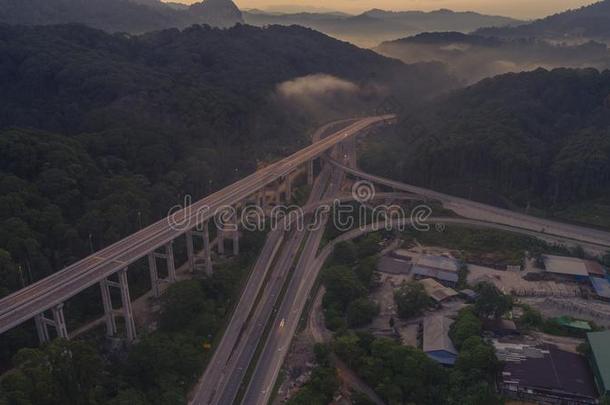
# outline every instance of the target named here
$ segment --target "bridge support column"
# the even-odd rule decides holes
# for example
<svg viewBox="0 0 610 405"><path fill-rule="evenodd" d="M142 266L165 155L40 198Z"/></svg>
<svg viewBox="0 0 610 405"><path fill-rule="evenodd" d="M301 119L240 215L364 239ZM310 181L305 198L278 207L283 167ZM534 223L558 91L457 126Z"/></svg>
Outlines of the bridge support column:
<svg viewBox="0 0 610 405"><path fill-rule="evenodd" d="M210 242L209 231L209 222L205 222L204 226L203 237L204 247L204 251L206 266L206 273L209 277L213 274L213 270L211 256Z"/></svg>
<svg viewBox="0 0 610 405"><path fill-rule="evenodd" d="M154 253L150 253L148 256L148 260L151 283L152 291L154 297L157 298L160 296L159 285L159 279L157 267L156 257Z"/></svg>
<svg viewBox="0 0 610 405"><path fill-rule="evenodd" d="M282 202L281 196L282 196L281 190L282 188L282 180L280 179L275 182L273 200L276 206L281 204Z"/></svg>
<svg viewBox="0 0 610 405"><path fill-rule="evenodd" d="M127 275L127 269L123 269L118 272L119 285L121 294L122 306L124 320L126 332L127 340L132 343L137 337L135 322L133 317L132 306L129 290Z"/></svg>
<svg viewBox="0 0 610 405"><path fill-rule="evenodd" d="M168 280L171 284L172 283L176 282L177 279L176 274L174 257L173 248L173 241L168 243L165 247L167 264L168 276Z"/></svg>
<svg viewBox="0 0 610 405"><path fill-rule="evenodd" d="M219 227L217 227L217 250L219 255L223 256L225 252L224 239L224 230Z"/></svg>
<svg viewBox="0 0 610 405"><path fill-rule="evenodd" d="M291 174L286 175L285 184L285 199L286 204L289 204L291 200L292 194L292 183Z"/></svg>
<svg viewBox="0 0 610 405"><path fill-rule="evenodd" d="M314 159L307 161L307 184L311 186L314 182Z"/></svg>
<svg viewBox="0 0 610 405"><path fill-rule="evenodd" d="M44 312L35 316L35 323L39 340L41 344L47 343L51 340L48 328L50 326L54 327L58 338L69 339L67 328L63 311L63 303L51 308L52 319L46 318Z"/></svg>
<svg viewBox="0 0 610 405"><path fill-rule="evenodd" d="M260 193L260 202L259 206L263 209L264 212L266 212L268 208L267 200L266 189L263 188Z"/></svg>
<svg viewBox="0 0 610 405"><path fill-rule="evenodd" d="M59 304L51 309L53 316L53 322L54 322L58 337L62 338L67 339L69 338L68 333L63 311L63 304Z"/></svg>
<svg viewBox="0 0 610 405"><path fill-rule="evenodd" d="M108 280L106 278L100 282L101 293L104 310L106 327L106 335L110 337L115 336L117 332L116 320L112 303L109 286Z"/></svg>
<svg viewBox="0 0 610 405"><path fill-rule="evenodd" d="M188 231L186 234L186 244L187 250L188 264L189 270L192 274L194 271L194 266L195 262L194 253L193 234L192 231Z"/></svg>
<svg viewBox="0 0 610 405"><path fill-rule="evenodd" d="M49 335L48 328L44 314L39 314L35 316L35 324L40 344L41 343L42 344L46 343L50 341L50 337Z"/></svg>
<svg viewBox="0 0 610 405"><path fill-rule="evenodd" d="M232 239L233 255L238 257L239 253L239 236L238 217L237 212L235 212L234 217L234 223L235 229L233 232L233 241Z"/></svg>
<svg viewBox="0 0 610 405"><path fill-rule="evenodd" d="M352 168L356 169L357 167L357 141L355 137L352 137L349 141L348 147L349 161L349 166Z"/></svg>

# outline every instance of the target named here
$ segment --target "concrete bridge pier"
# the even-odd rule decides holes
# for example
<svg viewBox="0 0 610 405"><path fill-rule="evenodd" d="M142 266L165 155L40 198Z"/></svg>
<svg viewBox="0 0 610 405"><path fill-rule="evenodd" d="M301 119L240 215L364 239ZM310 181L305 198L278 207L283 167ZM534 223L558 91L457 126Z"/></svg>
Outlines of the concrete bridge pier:
<svg viewBox="0 0 610 405"><path fill-rule="evenodd" d="M106 327L106 335L110 337L115 336L117 332L116 320L111 298L109 284L107 279L105 279L100 282L101 293L104 310ZM158 297L158 283L153 283L153 292L156 286L157 295ZM155 270L156 273L156 267Z"/></svg>
<svg viewBox="0 0 610 405"><path fill-rule="evenodd" d="M291 202L292 196L292 174L289 173L286 177L286 184L285 188L286 196L286 204L288 204Z"/></svg>
<svg viewBox="0 0 610 405"><path fill-rule="evenodd" d="M35 316L35 324L39 340L39 341L42 345L50 340L50 338L47 326L46 321L43 314L39 314Z"/></svg>
<svg viewBox="0 0 610 405"><path fill-rule="evenodd" d="M152 269L156 269L156 260L157 258L165 260L168 274L166 281L173 284L176 280L176 273L174 257L173 246L173 240L165 245L165 253L161 253L153 252L152 255L155 260L151 261L149 260L149 267ZM151 281L154 275L151 270ZM158 279L158 272L157 277Z"/></svg>
<svg viewBox="0 0 610 405"><path fill-rule="evenodd" d="M205 271L207 276L211 276L213 273L213 266L211 256L211 249L209 231L209 221L203 223L203 232L190 231L194 235L201 236L203 240L203 254L205 262L206 267Z"/></svg>
<svg viewBox="0 0 610 405"><path fill-rule="evenodd" d="M203 238L204 242L204 251L206 266L206 274L210 277L213 273L213 269L211 257L210 241L209 232L209 221L204 224Z"/></svg>
<svg viewBox="0 0 610 405"><path fill-rule="evenodd" d="M63 309L64 304L59 304L51 309L53 317L54 323L57 333L58 337L68 339L68 335Z"/></svg>
<svg viewBox="0 0 610 405"><path fill-rule="evenodd" d="M110 287L116 288L120 291L122 308L118 313L122 315L124 319L126 335L127 341L132 342L137 338L135 323L133 315L127 276L127 267L117 272L118 282L105 279L100 282L100 284L106 320L106 333L108 337L116 336L117 332L116 317L117 312L113 307L110 291ZM154 254L149 254L149 264L151 267L151 276L157 272ZM158 294L158 279L153 285L153 291Z"/></svg>
<svg viewBox="0 0 610 405"><path fill-rule="evenodd" d="M225 252L224 239L224 230L220 228L217 228L217 247L218 253L220 256L224 256Z"/></svg>
<svg viewBox="0 0 610 405"><path fill-rule="evenodd" d="M173 240L165 246L165 253L167 262L168 278L168 282L173 283L177 281L176 273L174 256L173 247Z"/></svg>
<svg viewBox="0 0 610 405"><path fill-rule="evenodd" d="M156 299L160 296L159 285L159 279L157 265L156 261L156 257L154 253L150 253L148 256L148 260L150 276L153 295Z"/></svg>
<svg viewBox="0 0 610 405"><path fill-rule="evenodd" d="M51 308L51 310L53 319L46 318L43 312L35 317L35 323L40 343L43 344L51 341L48 326L51 326L55 328L58 338L69 339L63 309L63 303Z"/></svg>
<svg viewBox="0 0 610 405"><path fill-rule="evenodd" d="M351 137L347 142L346 152L348 155L348 161L347 165L351 168L356 168L357 166L357 141L355 137Z"/></svg>
<svg viewBox="0 0 610 405"><path fill-rule="evenodd" d="M314 182L314 159L310 159L306 164L307 166L307 184L311 186Z"/></svg>
<svg viewBox="0 0 610 405"><path fill-rule="evenodd" d="M194 252L193 233L192 231L187 231L185 237L186 235L186 243L188 262L188 267L190 272L192 273L194 272L195 262Z"/></svg>
<svg viewBox="0 0 610 405"><path fill-rule="evenodd" d="M237 212L235 212L233 217L235 229L232 232L233 241L232 239L233 254L235 256L239 256L239 232L238 221L239 223Z"/></svg>
<svg viewBox="0 0 610 405"><path fill-rule="evenodd" d="M127 270L126 268L118 272L119 286L121 294L122 307L127 339L129 342L133 342L137 337L135 322L133 315L128 283L127 274Z"/></svg>

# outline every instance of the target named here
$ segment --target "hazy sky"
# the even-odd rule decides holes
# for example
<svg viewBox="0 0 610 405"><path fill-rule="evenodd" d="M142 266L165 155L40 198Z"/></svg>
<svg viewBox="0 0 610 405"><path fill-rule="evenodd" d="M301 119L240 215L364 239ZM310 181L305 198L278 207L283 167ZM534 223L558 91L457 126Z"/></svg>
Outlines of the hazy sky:
<svg viewBox="0 0 610 405"><path fill-rule="evenodd" d="M363 11L372 8L380 8L398 10L433 10L441 8L447 8L455 10L470 10L490 14L494 14L525 18L541 17L568 9L596 2L595 0L234 0L240 8L263 8L274 6L290 5L290 7L301 6L309 6L353 12ZM191 3L195 0L177 0L186 3Z"/></svg>

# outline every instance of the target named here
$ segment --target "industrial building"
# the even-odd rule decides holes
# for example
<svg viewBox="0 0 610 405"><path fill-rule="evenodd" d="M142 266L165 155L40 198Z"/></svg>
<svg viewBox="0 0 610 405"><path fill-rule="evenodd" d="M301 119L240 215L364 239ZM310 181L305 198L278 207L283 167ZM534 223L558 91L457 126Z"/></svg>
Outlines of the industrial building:
<svg viewBox="0 0 610 405"><path fill-rule="evenodd" d="M598 395L595 386L594 379L586 358L578 354L561 350L552 345L534 346L494 341L497 356L503 363L503 367L499 387L503 395L516 400L548 404L568 404L589 405L597 404Z"/></svg>
<svg viewBox="0 0 610 405"><path fill-rule="evenodd" d="M458 260L448 257L443 256L423 255L414 260L410 273L416 278L433 278L446 285L455 285L458 281L458 271L460 267L460 264Z"/></svg>
<svg viewBox="0 0 610 405"><path fill-rule="evenodd" d="M454 290L450 288L444 286L435 280L430 278L420 280L420 282L423 286L428 296L429 296L437 303L442 303L450 300L458 296L458 293Z"/></svg>
<svg viewBox="0 0 610 405"><path fill-rule="evenodd" d="M589 271L584 260L571 257L548 255L544 255L543 258L546 272L569 279L576 281L586 281L589 277Z"/></svg>
<svg viewBox="0 0 610 405"><path fill-rule="evenodd" d="M587 260L571 257L548 255L544 255L543 258L546 272L550 273L577 281L588 281L589 278L606 278L606 271L602 265L594 261Z"/></svg>
<svg viewBox="0 0 610 405"><path fill-rule="evenodd" d="M598 298L605 301L610 301L610 281L605 278L595 277L590 277L591 284L594 290L597 297Z"/></svg>
<svg viewBox="0 0 610 405"><path fill-rule="evenodd" d="M601 332L594 332L587 334L587 340L590 346L591 350L589 358L595 377L595 381L599 392L603 395L610 395L610 331L603 331Z"/></svg>
<svg viewBox="0 0 610 405"><path fill-rule="evenodd" d="M423 319L423 351L432 359L445 366L453 366L457 360L458 352L454 346L449 336L449 331L450 327L453 322L452 320L443 316L430 316Z"/></svg>

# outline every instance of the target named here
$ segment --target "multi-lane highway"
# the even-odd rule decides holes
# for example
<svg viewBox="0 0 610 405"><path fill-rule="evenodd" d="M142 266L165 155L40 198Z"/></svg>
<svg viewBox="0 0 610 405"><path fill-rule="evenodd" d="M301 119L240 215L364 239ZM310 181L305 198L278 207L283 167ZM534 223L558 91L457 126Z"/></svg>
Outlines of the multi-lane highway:
<svg viewBox="0 0 610 405"><path fill-rule="evenodd" d="M292 155L250 175L172 215L171 222L182 226L172 226L168 217L141 230L50 276L0 300L0 334L44 311L57 305L133 263L158 248L172 241L200 223L209 220L219 209L242 201L264 187L284 177L301 165L319 156L337 144L367 128L392 118L392 116L364 118Z"/></svg>
<svg viewBox="0 0 610 405"><path fill-rule="evenodd" d="M255 353L268 321L272 315L275 304L288 277L299 248L304 237L304 233L297 230L284 235L289 223L270 232L248 282L242 294L223 337L199 383L192 393L191 404L228 404L234 401L239 391L245 374ZM326 168L316 180L308 198L307 207L315 207L327 186L330 171ZM330 123L318 129L312 136L312 140L316 142L355 121L351 119Z"/></svg>
<svg viewBox="0 0 610 405"><path fill-rule="evenodd" d="M315 260L323 236L326 229L327 215L323 215L319 226L309 232L297 264L275 318L270 329L270 333L255 368L242 402L244 405L267 404L272 393L274 385L299 323L300 318L318 274L316 271L312 271L312 264ZM343 181L343 171L334 169L331 182L324 197L331 198L337 194Z"/></svg>
<svg viewBox="0 0 610 405"><path fill-rule="evenodd" d="M304 233L296 229L288 234L279 254L268 255L264 252L271 250L270 246L275 245L278 235L283 235L287 227L281 226L270 234L262 253L259 257L250 280L231 319L229 326L194 394L192 404L231 404L236 398L246 372L253 357L283 286L288 277L299 248L304 237ZM315 182L309 197L309 205L320 199L328 181L329 172L326 168ZM263 287L262 283L264 279L268 279ZM256 300L260 293L260 299ZM265 271L271 268L270 272Z"/></svg>
<svg viewBox="0 0 610 405"><path fill-rule="evenodd" d="M333 165L358 178L367 180L375 184L383 185L397 190L410 193L430 199L442 202L444 207L463 217L486 222L500 224L531 231L540 234L546 234L564 238L596 246L610 247L610 233L600 230L545 219L524 214L476 202L427 189L406 184L378 176L372 175L362 171L342 164L336 160L328 159Z"/></svg>
<svg viewBox="0 0 610 405"><path fill-rule="evenodd" d="M361 235L384 228L389 225L396 226L411 226L411 217L402 219L391 219L389 224L385 222L374 224L348 232L329 244L317 256L316 253L320 242L319 235L314 232L310 233L293 277L290 281L283 300L271 328L270 334L255 368L242 403L248 405L263 405L269 402L276 381L309 295L323 265L336 243L355 238ZM575 244L580 243L594 250L610 245L610 234L600 231L541 219L454 197L375 176L341 164L335 160L329 159L342 172L399 190L427 198L441 201L447 206L457 211L462 207L467 207L469 211L464 211L475 218L431 217L426 222L430 224L452 224L471 227L497 229L551 240L555 242ZM396 195L400 198L410 198L403 195ZM489 220L492 213L495 221Z"/></svg>

